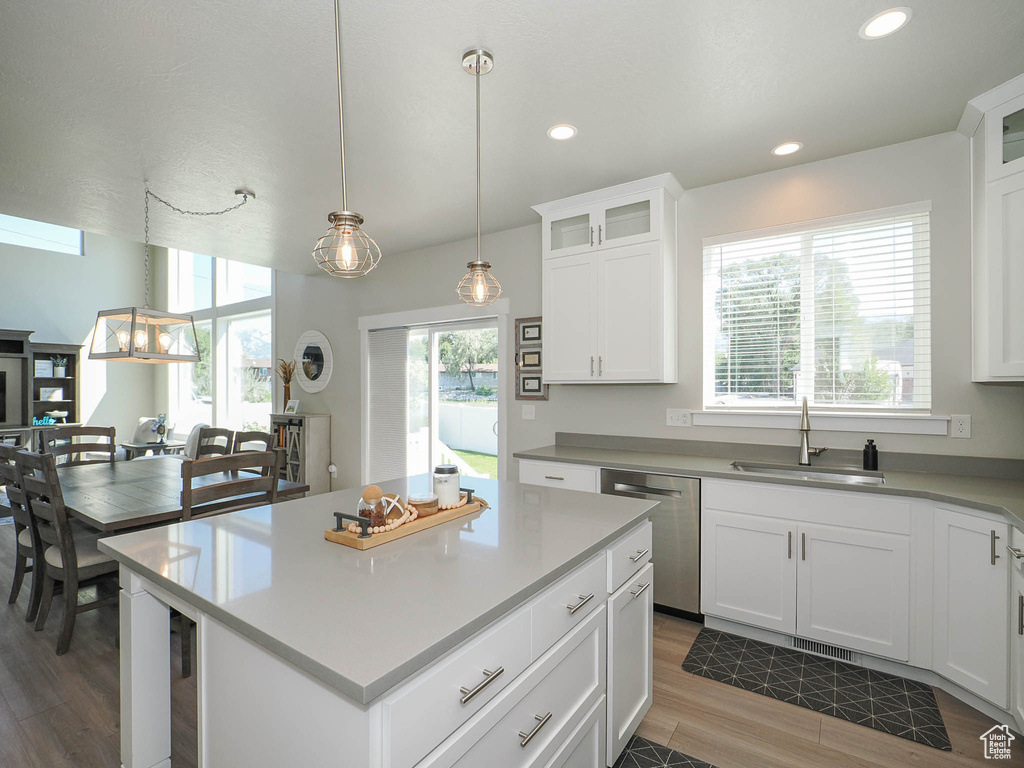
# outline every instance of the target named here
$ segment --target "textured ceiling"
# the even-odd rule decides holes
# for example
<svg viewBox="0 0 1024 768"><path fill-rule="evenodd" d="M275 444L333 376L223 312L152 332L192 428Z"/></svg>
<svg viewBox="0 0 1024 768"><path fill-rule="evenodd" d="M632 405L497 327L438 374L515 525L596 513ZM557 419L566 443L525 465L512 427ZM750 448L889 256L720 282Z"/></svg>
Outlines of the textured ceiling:
<svg viewBox="0 0 1024 768"><path fill-rule="evenodd" d="M495 231L537 221L529 205L669 170L689 188L955 129L966 100L1024 71L1024 4L1019 0L912 0L913 22L894 36L869 43L857 31L887 0L666 0L660 1L558 0L397 2L343 0L349 207L362 213L385 255L470 236L474 231L473 81L459 66L462 51L479 44L492 50L496 66L483 80L484 231ZM0 1L0 212L141 240L144 183L181 208L210 209L234 205L233 188L246 185L257 191L258 201L231 215L192 220L154 209L152 241L297 271L315 272L309 251L327 226L326 214L340 206L332 6L330 0L180 0ZM557 122L573 122L581 131L573 142L553 143L544 131ZM804 142L805 150L785 160L770 156L769 148L789 138Z"/></svg>

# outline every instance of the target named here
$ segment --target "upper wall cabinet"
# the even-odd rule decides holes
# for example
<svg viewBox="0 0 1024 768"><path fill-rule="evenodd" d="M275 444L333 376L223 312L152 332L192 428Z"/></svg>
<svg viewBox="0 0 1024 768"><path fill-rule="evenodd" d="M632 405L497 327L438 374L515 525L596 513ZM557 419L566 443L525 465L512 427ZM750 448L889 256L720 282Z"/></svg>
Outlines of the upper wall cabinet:
<svg viewBox="0 0 1024 768"><path fill-rule="evenodd" d="M1024 79L1022 75L972 100L963 114L959 130L971 139L972 170L973 292L973 380L979 382L1024 382L1024 304L1018 298L1024 294Z"/></svg>
<svg viewBox="0 0 1024 768"><path fill-rule="evenodd" d="M668 383L677 381L676 248L676 202L684 190L670 173L533 207L543 217L543 308L545 340L544 382L548 383Z"/></svg>

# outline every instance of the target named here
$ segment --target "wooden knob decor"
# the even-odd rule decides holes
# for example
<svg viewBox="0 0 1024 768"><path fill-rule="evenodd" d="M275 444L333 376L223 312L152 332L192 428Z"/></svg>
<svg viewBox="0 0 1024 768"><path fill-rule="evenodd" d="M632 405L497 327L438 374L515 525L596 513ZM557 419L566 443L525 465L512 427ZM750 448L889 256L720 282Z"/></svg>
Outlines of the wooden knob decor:
<svg viewBox="0 0 1024 768"><path fill-rule="evenodd" d="M365 488L362 494L363 501L372 502L381 500L384 495L382 490L379 486L371 485Z"/></svg>

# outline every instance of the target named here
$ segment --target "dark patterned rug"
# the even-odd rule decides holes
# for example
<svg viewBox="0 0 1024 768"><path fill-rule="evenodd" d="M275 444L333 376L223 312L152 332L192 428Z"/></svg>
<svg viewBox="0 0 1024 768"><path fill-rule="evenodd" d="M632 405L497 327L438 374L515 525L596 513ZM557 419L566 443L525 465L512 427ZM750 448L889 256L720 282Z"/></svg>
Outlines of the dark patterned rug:
<svg viewBox="0 0 1024 768"><path fill-rule="evenodd" d="M932 688L926 684L842 662L710 629L702 628L682 665L685 671L872 728L941 750L950 751L951 746Z"/></svg>
<svg viewBox="0 0 1024 768"><path fill-rule="evenodd" d="M615 764L614 768L715 768L711 764L701 761L669 748L659 745L637 736L633 736Z"/></svg>

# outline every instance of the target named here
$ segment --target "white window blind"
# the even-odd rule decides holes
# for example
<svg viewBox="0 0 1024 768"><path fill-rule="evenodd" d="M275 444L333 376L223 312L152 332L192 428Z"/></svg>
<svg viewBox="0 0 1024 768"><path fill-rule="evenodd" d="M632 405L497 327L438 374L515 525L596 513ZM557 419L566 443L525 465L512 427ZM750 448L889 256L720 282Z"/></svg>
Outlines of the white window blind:
<svg viewBox="0 0 1024 768"><path fill-rule="evenodd" d="M407 328L391 328L368 331L368 477L372 483L407 476L406 460L408 424L408 388L406 371L409 332Z"/></svg>
<svg viewBox="0 0 1024 768"><path fill-rule="evenodd" d="M929 411L931 402L929 239L929 204L916 205L704 240L704 407L710 409L793 409L806 396L815 407L857 411Z"/></svg>

